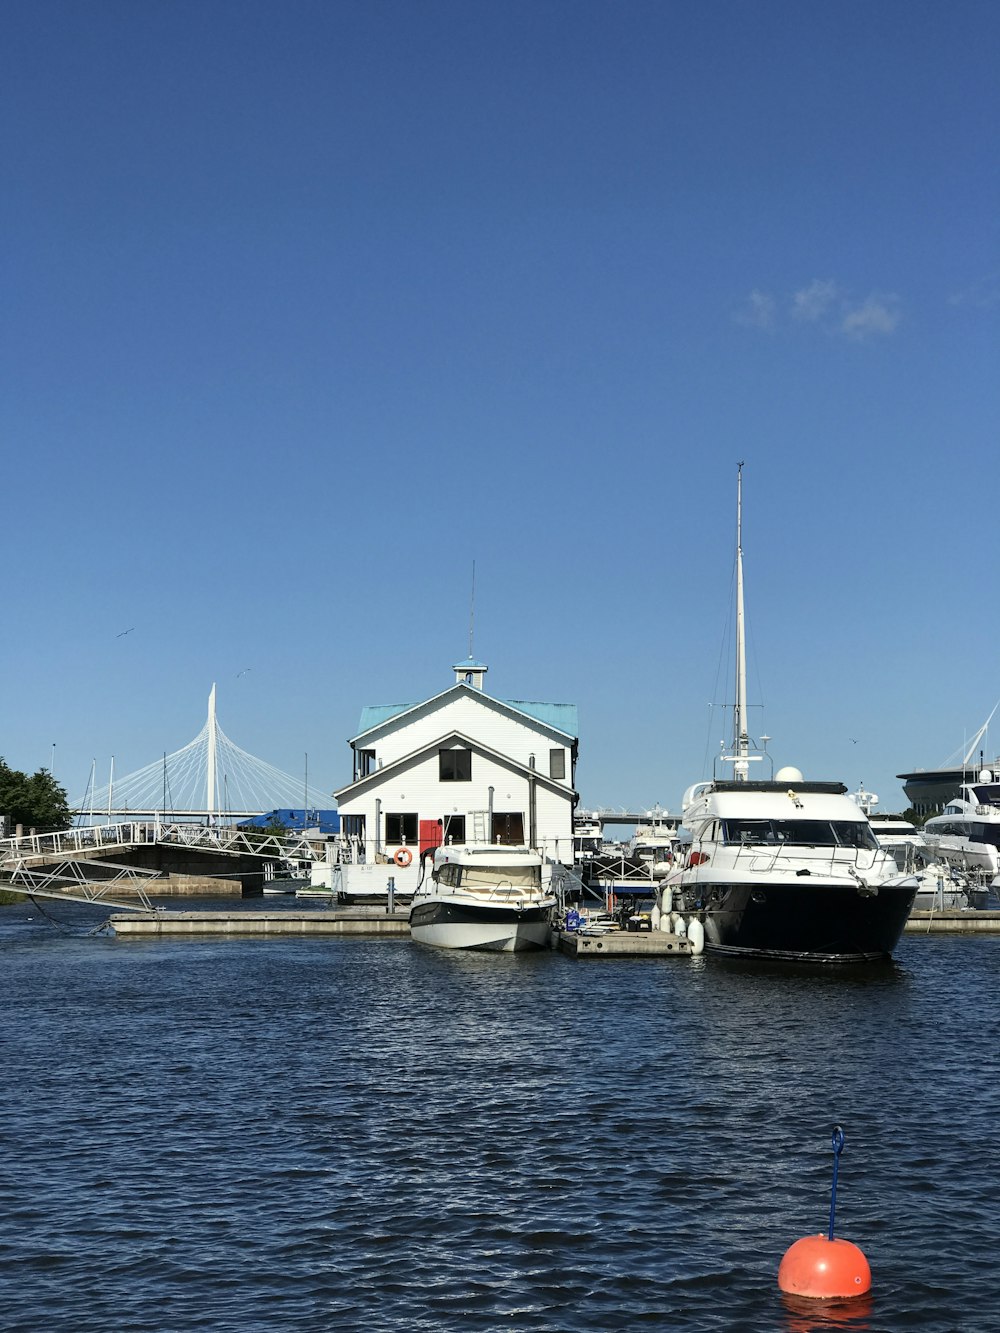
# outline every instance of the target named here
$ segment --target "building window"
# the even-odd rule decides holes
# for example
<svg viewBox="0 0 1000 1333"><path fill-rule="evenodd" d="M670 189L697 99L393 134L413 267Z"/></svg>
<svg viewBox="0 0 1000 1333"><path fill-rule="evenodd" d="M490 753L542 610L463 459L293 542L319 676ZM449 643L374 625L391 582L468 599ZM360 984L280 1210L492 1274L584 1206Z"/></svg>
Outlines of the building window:
<svg viewBox="0 0 1000 1333"><path fill-rule="evenodd" d="M450 815L443 818L443 835L445 844L464 844L466 840L466 820L464 815Z"/></svg>
<svg viewBox="0 0 1000 1333"><path fill-rule="evenodd" d="M564 780L565 778L565 751L561 748L550 750L550 759L549 763L550 771L550 778Z"/></svg>
<svg viewBox="0 0 1000 1333"><path fill-rule="evenodd" d="M357 752L357 778L363 778L369 775L374 771L375 765L375 750L361 750Z"/></svg>
<svg viewBox="0 0 1000 1333"><path fill-rule="evenodd" d="M493 844L510 845L524 845L523 814L520 812L494 812L492 823L492 840Z"/></svg>
<svg viewBox="0 0 1000 1333"><path fill-rule="evenodd" d="M439 780L443 782L450 781L471 781L471 751L464 749L440 749L439 754Z"/></svg>
<svg viewBox="0 0 1000 1333"><path fill-rule="evenodd" d="M418 817L416 813L386 813L385 818L385 839L387 845L409 843L416 843L418 836Z"/></svg>

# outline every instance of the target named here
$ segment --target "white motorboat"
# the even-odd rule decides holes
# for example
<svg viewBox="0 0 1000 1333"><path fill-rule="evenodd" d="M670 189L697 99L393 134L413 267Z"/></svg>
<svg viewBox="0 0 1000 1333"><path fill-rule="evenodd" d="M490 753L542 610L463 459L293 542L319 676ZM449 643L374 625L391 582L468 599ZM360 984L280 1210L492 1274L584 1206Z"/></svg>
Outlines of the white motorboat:
<svg viewBox="0 0 1000 1333"><path fill-rule="evenodd" d="M733 764L733 779L699 782L685 792L682 811L683 861L665 878L660 894L661 915L683 913L689 935L693 921L708 949L728 954L823 962L865 961L889 955L901 936L916 890L915 878L901 876L890 853L879 846L866 815L840 782L806 781L796 768L781 768L771 780L750 780L751 764L769 758L763 750L754 753L747 727L746 664L742 548L742 463L738 474L736 575L736 693L732 750L721 759Z"/></svg>
<svg viewBox="0 0 1000 1333"><path fill-rule="evenodd" d="M628 850L628 855L643 865L653 879L663 879L673 867L674 854L678 843L678 825L676 819L657 808L647 813L645 822L637 825Z"/></svg>
<svg viewBox="0 0 1000 1333"><path fill-rule="evenodd" d="M574 861L578 864L592 860L601 851L603 839L603 825L598 815L579 810L573 817L573 831Z"/></svg>
<svg viewBox="0 0 1000 1333"><path fill-rule="evenodd" d="M949 801L941 814L925 820L921 833L930 858L964 872L974 872L992 879L1000 872L1000 776L989 769L982 769L976 779L962 783L960 795Z"/></svg>
<svg viewBox="0 0 1000 1333"><path fill-rule="evenodd" d="M526 847L493 845L481 846L448 846L435 849L432 872L421 882L413 896L409 918L411 937L419 943L445 948L511 952L548 947L556 897L543 882L543 869L548 869L540 853Z"/></svg>
<svg viewBox="0 0 1000 1333"><path fill-rule="evenodd" d="M987 908L989 900L989 886L950 866L936 861L918 868L913 874L918 885L913 905L913 911L972 910Z"/></svg>

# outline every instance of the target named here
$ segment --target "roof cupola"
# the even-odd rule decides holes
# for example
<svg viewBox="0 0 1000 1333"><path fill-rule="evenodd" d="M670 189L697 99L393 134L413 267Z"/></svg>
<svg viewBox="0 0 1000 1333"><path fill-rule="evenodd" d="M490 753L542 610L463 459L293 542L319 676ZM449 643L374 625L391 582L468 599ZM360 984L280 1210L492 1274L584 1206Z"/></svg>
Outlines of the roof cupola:
<svg viewBox="0 0 1000 1333"><path fill-rule="evenodd" d="M474 659L470 657L464 661L453 665L453 669L455 673L456 683L465 683L478 690L482 691L484 687L484 677L488 669L486 665Z"/></svg>

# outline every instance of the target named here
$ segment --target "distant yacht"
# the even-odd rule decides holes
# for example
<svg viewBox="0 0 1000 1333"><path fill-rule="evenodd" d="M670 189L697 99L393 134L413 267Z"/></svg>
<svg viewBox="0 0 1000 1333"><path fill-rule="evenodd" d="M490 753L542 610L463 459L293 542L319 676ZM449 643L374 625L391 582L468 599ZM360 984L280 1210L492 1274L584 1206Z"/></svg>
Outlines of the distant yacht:
<svg viewBox="0 0 1000 1333"><path fill-rule="evenodd" d="M982 769L975 780L962 783L959 795L948 802L942 814L926 820L921 831L929 857L961 871L977 873L993 879L1000 870L1000 775L989 769Z"/></svg>
<svg viewBox="0 0 1000 1333"><path fill-rule="evenodd" d="M662 879L671 869L678 836L677 819L656 807L645 816L644 822L637 825L628 850L629 856L640 862L654 879Z"/></svg>

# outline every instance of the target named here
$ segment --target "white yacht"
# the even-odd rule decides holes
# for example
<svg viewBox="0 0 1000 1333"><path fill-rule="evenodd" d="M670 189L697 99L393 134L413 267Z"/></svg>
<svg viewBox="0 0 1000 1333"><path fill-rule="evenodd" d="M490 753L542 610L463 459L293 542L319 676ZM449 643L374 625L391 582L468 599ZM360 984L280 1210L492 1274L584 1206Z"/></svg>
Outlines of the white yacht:
<svg viewBox="0 0 1000 1333"><path fill-rule="evenodd" d="M706 948L728 954L824 962L866 961L889 955L901 936L916 890L915 878L900 876L892 856L878 844L867 817L840 782L806 781L796 768L782 768L769 780L750 780L751 764L768 758L763 751L754 754L747 728L746 665L742 548L742 463L738 472L736 578L736 695L732 752L722 758L733 765L733 779L698 782L685 793L682 815L683 860L662 882L660 912L679 911L703 926Z"/></svg>
<svg viewBox="0 0 1000 1333"><path fill-rule="evenodd" d="M989 769L982 769L976 779L962 783L960 794L946 804L942 814L925 820L921 833L930 858L961 871L977 873L992 878L1000 872L1000 775Z"/></svg>
<svg viewBox="0 0 1000 1333"><path fill-rule="evenodd" d="M557 898L543 882L543 855L525 846L448 846L435 849L432 870L413 894L409 918L411 937L419 943L446 948L510 952L549 947L551 922Z"/></svg>
<svg viewBox="0 0 1000 1333"><path fill-rule="evenodd" d="M578 864L589 861L601 852L603 841L603 827L598 815L579 810L573 816L573 833L574 861Z"/></svg>
<svg viewBox="0 0 1000 1333"><path fill-rule="evenodd" d="M656 807L647 813L644 823L638 824L629 846L629 856L640 862L654 879L660 879L666 876L672 866L674 852L678 842L678 821Z"/></svg>

